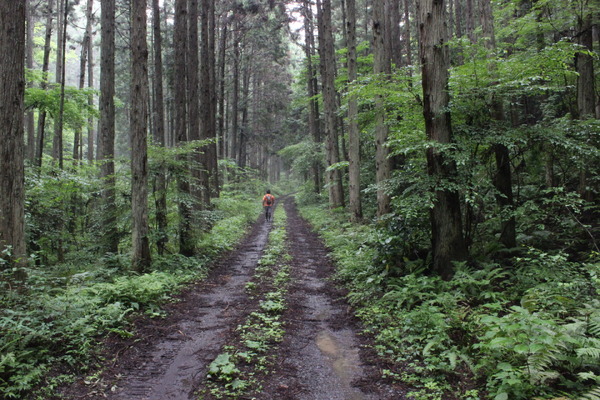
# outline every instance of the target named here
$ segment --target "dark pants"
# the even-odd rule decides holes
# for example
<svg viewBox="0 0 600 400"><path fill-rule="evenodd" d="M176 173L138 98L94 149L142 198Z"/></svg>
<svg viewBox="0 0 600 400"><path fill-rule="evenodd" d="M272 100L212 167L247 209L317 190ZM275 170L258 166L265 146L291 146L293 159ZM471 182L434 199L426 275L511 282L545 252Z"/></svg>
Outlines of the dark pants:
<svg viewBox="0 0 600 400"><path fill-rule="evenodd" d="M266 220L270 220L272 217L272 206L264 206L265 214L265 216Z"/></svg>

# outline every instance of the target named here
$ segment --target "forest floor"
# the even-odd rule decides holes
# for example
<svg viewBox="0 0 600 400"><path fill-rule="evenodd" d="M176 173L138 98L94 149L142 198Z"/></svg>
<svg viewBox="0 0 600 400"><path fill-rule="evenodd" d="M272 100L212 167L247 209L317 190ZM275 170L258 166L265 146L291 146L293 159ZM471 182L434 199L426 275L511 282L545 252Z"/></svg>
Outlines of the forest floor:
<svg viewBox="0 0 600 400"><path fill-rule="evenodd" d="M141 318L136 321L135 336L131 338L110 337L105 344L105 365L94 377L81 378L61 393L67 399L179 400L215 398L207 388L207 374L210 364L237 335L236 328L259 306L257 300L247 294L246 285L251 279L265 247L272 224L261 218L253 225L250 233L237 249L221 259L214 267L208 279L194 285L178 296L176 301L166 307L166 318ZM287 217L287 251L290 255L290 281L286 296L287 307L282 316L285 333L281 342L269 350L268 370L260 375L260 391L239 397L243 399L314 400L367 400L404 399L406 389L381 379L382 364L373 351L369 338L361 334L359 322L344 299L344 294L331 279L334 269L325 247L298 213L292 198L283 201Z"/></svg>

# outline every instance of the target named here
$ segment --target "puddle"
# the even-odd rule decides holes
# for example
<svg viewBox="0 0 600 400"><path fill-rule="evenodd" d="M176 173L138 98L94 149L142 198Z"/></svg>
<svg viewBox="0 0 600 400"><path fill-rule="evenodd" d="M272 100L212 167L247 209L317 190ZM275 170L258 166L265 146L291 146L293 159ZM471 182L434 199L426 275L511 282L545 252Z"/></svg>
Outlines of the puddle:
<svg viewBox="0 0 600 400"><path fill-rule="evenodd" d="M359 355L356 349L351 347L347 347L328 331L322 331L317 334L316 344L321 352L331 359L334 372L346 388L347 391L345 399L350 400L364 400L366 397L351 387L352 380L360 374L361 369Z"/></svg>

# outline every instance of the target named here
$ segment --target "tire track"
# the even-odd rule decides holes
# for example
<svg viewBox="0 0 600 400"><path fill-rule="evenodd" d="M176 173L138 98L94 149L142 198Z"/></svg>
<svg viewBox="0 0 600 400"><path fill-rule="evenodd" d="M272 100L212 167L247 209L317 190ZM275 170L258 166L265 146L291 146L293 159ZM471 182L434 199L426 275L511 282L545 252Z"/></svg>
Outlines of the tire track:
<svg viewBox="0 0 600 400"><path fill-rule="evenodd" d="M215 276L207 283L202 285L206 290L196 289L183 304L178 305L182 314L178 320L166 327L163 335L156 337L156 343L145 349L135 349L125 357L133 360L122 364L114 374L117 389L108 395L109 399L146 400L186 400L192 398L196 383L206 374L208 365L218 353L228 334L247 313L248 298L243 287L253 274L267 240L270 224L265 224L260 217L252 233L230 257L222 261Z"/></svg>

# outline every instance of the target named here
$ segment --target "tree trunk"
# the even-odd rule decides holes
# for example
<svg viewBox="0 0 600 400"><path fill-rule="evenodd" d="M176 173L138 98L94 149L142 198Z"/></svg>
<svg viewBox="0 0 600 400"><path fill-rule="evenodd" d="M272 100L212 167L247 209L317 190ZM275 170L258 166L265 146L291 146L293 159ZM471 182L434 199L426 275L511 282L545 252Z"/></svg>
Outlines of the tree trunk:
<svg viewBox="0 0 600 400"><path fill-rule="evenodd" d="M131 58L132 66L131 89L131 121L130 125L131 137L132 204L132 218L133 222L132 235L132 264L133 270L139 273L144 273L151 264L151 257L149 244L148 207L147 203L148 197L147 189L148 183L147 138L148 104L148 51L146 39L146 10L147 4L146 0L132 0L131 9Z"/></svg>
<svg viewBox="0 0 600 400"><path fill-rule="evenodd" d="M34 40L33 41L34 33L33 4L32 0L26 0L26 22L27 26L26 57L26 65L28 69L33 70L34 66L33 54ZM28 110L25 115L26 139L27 140L26 153L26 158L32 163L34 162L35 154L35 123L33 110ZM27 82L30 87L32 82Z"/></svg>
<svg viewBox="0 0 600 400"><path fill-rule="evenodd" d="M579 119L595 118L595 112L594 69L593 56L582 52L576 54L576 66L578 74L577 85L577 100ZM593 52L592 18L591 11L589 14L581 16L579 22L579 44L584 48Z"/></svg>
<svg viewBox="0 0 600 400"><path fill-rule="evenodd" d="M92 37L93 37L92 24L92 20L93 0L88 0L88 6L86 18L88 22L87 29L89 29L89 35L90 39L88 42L88 89L94 89L94 49ZM94 118L91 114L88 118L88 130L87 134L88 138L87 145L87 159L90 164L94 161L94 146L96 133L94 127ZM90 107L94 105L94 95L90 94L88 98L88 104Z"/></svg>
<svg viewBox="0 0 600 400"><path fill-rule="evenodd" d="M412 66L412 49L411 45L410 12L409 6L410 6L409 0L404 0L404 22L405 30L406 52L406 58L408 66ZM412 86L412 83L409 84Z"/></svg>
<svg viewBox="0 0 600 400"><path fill-rule="evenodd" d="M493 183L497 191L496 200L500 210L500 218L501 222L500 233L500 242L508 249L516 248L516 221L514 215L514 205L512 185L512 175L510 161L510 154L508 148L503 143L495 143L492 147L495 155L496 167ZM480 0L482 28L486 48L491 52L495 50L495 35L490 0ZM499 122L505 120L505 114L501 100L493 94L490 106L492 113L492 119ZM492 61L489 67L493 75L497 65ZM489 56L493 58L493 53Z"/></svg>
<svg viewBox="0 0 600 400"><path fill-rule="evenodd" d="M389 149L386 145L389 131L386 121L386 115L383 96L377 95L375 100L376 116L375 138L376 150L375 160L376 164L377 204L377 216L381 217L391 212L390 203L390 197L386 192L384 186L386 182L390 177L391 171L391 162L389 158ZM385 41L385 0L374 0L373 5L373 33L374 73L380 75L379 79L388 81L390 72L390 58Z"/></svg>
<svg viewBox="0 0 600 400"><path fill-rule="evenodd" d="M100 111L98 146L98 152L97 157L100 163L100 177L103 181L102 197L104 202L102 235L105 252L117 253L119 240L116 225L115 176L114 158L115 144L115 106L114 102L115 90L115 0L102 0L101 5L101 62L100 95L99 103Z"/></svg>
<svg viewBox="0 0 600 400"><path fill-rule="evenodd" d="M358 102L355 95L350 95L348 102L348 119L349 169L349 203L351 220L356 222L362 219L362 208L360 192L360 134L357 120L358 114ZM351 84L357 77L356 31L356 13L355 0L346 0L348 17L346 26L348 42L348 79Z"/></svg>
<svg viewBox="0 0 600 400"><path fill-rule="evenodd" d="M209 196L212 198L219 197L220 191L218 163L217 134L217 96L216 73L216 21L215 0L208 0L208 46L209 90L209 103L210 107L209 116L210 121L209 126L209 137L214 141L208 146L209 162L209 181L210 187Z"/></svg>
<svg viewBox="0 0 600 400"><path fill-rule="evenodd" d="M401 20L402 18L400 10L400 0L388 0L389 8L390 11L388 16L390 28L390 53L392 61L396 68L400 68L403 64L402 57L401 28Z"/></svg>
<svg viewBox="0 0 600 400"><path fill-rule="evenodd" d="M326 149L328 166L333 166L340 161L339 152L337 125L337 97L335 87L335 58L331 18L331 0L317 0L318 17L319 23L319 51L321 59L321 71L323 90L323 101L325 118L326 140ZM335 208L344 206L344 198L340 168L334 168L327 171L327 177L329 188L329 200L331 208Z"/></svg>
<svg viewBox="0 0 600 400"><path fill-rule="evenodd" d="M307 61L307 84L308 106L308 123L310 136L315 144L320 144L321 140L319 130L318 100L315 97L317 93L316 72L312 60L314 53L313 13L308 0L304 0L303 6L305 35L305 54ZM322 185L321 172L321 164L316 160L311 167L313 175L315 193L320 193Z"/></svg>
<svg viewBox="0 0 600 400"><path fill-rule="evenodd" d="M25 79L24 75L25 61L25 33L26 29L25 0L13 0L0 2L0 69L0 256L18 265L26 264L25 226L24 207L25 202L24 187L24 127L23 123ZM8 267L12 267L11 263L0 265Z"/></svg>
<svg viewBox="0 0 600 400"><path fill-rule="evenodd" d="M88 59L90 49L89 42L91 41L92 27L92 21L90 20L92 15L93 0L88 0L86 11L86 29L81 45L80 65L79 86L80 90L84 89L86 82L85 78ZM81 157L81 149L83 145L83 125L74 134L73 157L75 166Z"/></svg>
<svg viewBox="0 0 600 400"><path fill-rule="evenodd" d="M198 97L200 106L200 112L199 139L205 140L211 138L211 117L210 115L212 107L210 103L210 80L209 53L210 49L209 42L209 0L202 0L201 21L201 42L200 49L201 53L199 69L200 71L200 88ZM201 169L199 184L199 188L201 192L200 200L203 207L208 208L210 204L210 153L209 146L204 146L201 151L197 154L197 160L198 164Z"/></svg>
<svg viewBox="0 0 600 400"><path fill-rule="evenodd" d="M424 0L417 3L420 20L420 54L422 70L422 81L424 100L424 113L426 132L428 140L439 143L443 146L452 142L452 133L450 116L448 110L449 101L448 88L449 50L447 46L447 33L445 23L445 5L443 0ZM430 215L432 229L433 271L445 279L449 279L453 273L452 261L463 260L466 256L466 247L462 232L460 201L458 191L447 188L456 178L456 164L438 148L433 147L427 150L428 173L440 186L433 188L435 202L431 210Z"/></svg>
<svg viewBox="0 0 600 400"><path fill-rule="evenodd" d="M475 43L476 39L475 38L474 30L475 28L473 10L473 0L466 0L466 32L467 36L472 43Z"/></svg>
<svg viewBox="0 0 600 400"><path fill-rule="evenodd" d="M579 118L580 120L595 118L595 111L596 103L595 99L594 76L594 61L592 56L588 54L579 52L576 56L576 68L578 73L577 84L577 103ZM583 14L578 17L579 39L579 43L582 47L591 52L593 51L592 11L588 10L582 10ZM580 179L578 191L583 198L588 201L593 201L593 191L588 188L589 180L589 172L583 168L580 172Z"/></svg>
<svg viewBox="0 0 600 400"><path fill-rule="evenodd" d="M241 127L239 135L237 160L239 168L245 168L247 159L247 149L246 144L249 119L249 112L248 112L250 88L250 78L252 74L252 63L251 65L252 56L247 58L251 61L243 68L242 91Z"/></svg>
<svg viewBox="0 0 600 400"><path fill-rule="evenodd" d="M219 61L218 65L219 75L218 81L219 85L218 113L217 126L218 126L217 131L219 147L219 154L222 159L227 159L227 137L225 129L225 70L225 61L226 47L228 35L228 24L229 22L227 17L223 17L223 21L220 33L219 42Z"/></svg>
<svg viewBox="0 0 600 400"><path fill-rule="evenodd" d="M53 14L54 0L49 0L46 9L46 24L43 61L42 70L42 81L41 85L42 89L46 90L48 86L48 81L49 61L51 48L51 44L53 21ZM42 159L44 147L45 131L46 111L41 111L38 120L38 129L36 145L34 165L40 169L42 165Z"/></svg>
<svg viewBox="0 0 600 400"><path fill-rule="evenodd" d="M69 4L68 0L59 0L57 33L57 46L58 50L56 64L56 78L57 82L60 86L60 95L58 115L54 119L55 125L53 143L53 158L55 162L58 160L58 168L63 169L64 165L63 142L64 108L65 97L66 47L66 34L68 22L68 14Z"/></svg>
<svg viewBox="0 0 600 400"><path fill-rule="evenodd" d="M199 5L197 0L188 0L188 30L187 53L187 61L186 66L188 106L187 112L188 122L188 136L190 141L197 141L203 138L203 132L206 116L203 101L200 97L202 94L201 87L204 88L205 82L200 83L199 76L200 65L199 50L199 32L198 28L199 18ZM200 210L206 202L206 197L207 177L204 159L205 155L204 149L196 149L192 156L194 160L191 167L192 181L192 191L194 202L194 208Z"/></svg>
<svg viewBox="0 0 600 400"><path fill-rule="evenodd" d="M187 41L188 22L187 0L176 0L175 5L174 40L174 75L175 75L173 92L175 105L174 108L174 129L177 144L180 145L188 141L187 124L186 116L188 100L186 90ZM182 167L178 182L178 190L182 199L178 202L179 214L179 244L180 246L179 253L185 256L193 256L195 252L195 247L192 223L192 210L189 204L189 199L191 195L189 180L186 167ZM189 157L185 156L180 156L179 162L188 165L189 161Z"/></svg>
<svg viewBox="0 0 600 400"><path fill-rule="evenodd" d="M166 142L165 133L165 122L163 80L162 45L162 37L159 0L152 0L153 12L154 61L154 81L153 122L154 133L153 136L154 141L158 146L165 147ZM158 231L158 236L156 242L158 255L164 255L168 239L167 228L168 230L167 209L167 186L164 166L160 166L155 178L153 190L156 212L156 220Z"/></svg>
<svg viewBox="0 0 600 400"><path fill-rule="evenodd" d="M463 36L462 21L463 17L463 13L462 0L455 0L455 33L456 37L460 38Z"/></svg>
<svg viewBox="0 0 600 400"><path fill-rule="evenodd" d="M239 24L234 17L233 41L232 46L233 46L232 87L231 124L229 154L229 158L236 161L237 159L239 128L239 107L240 73L240 41Z"/></svg>

